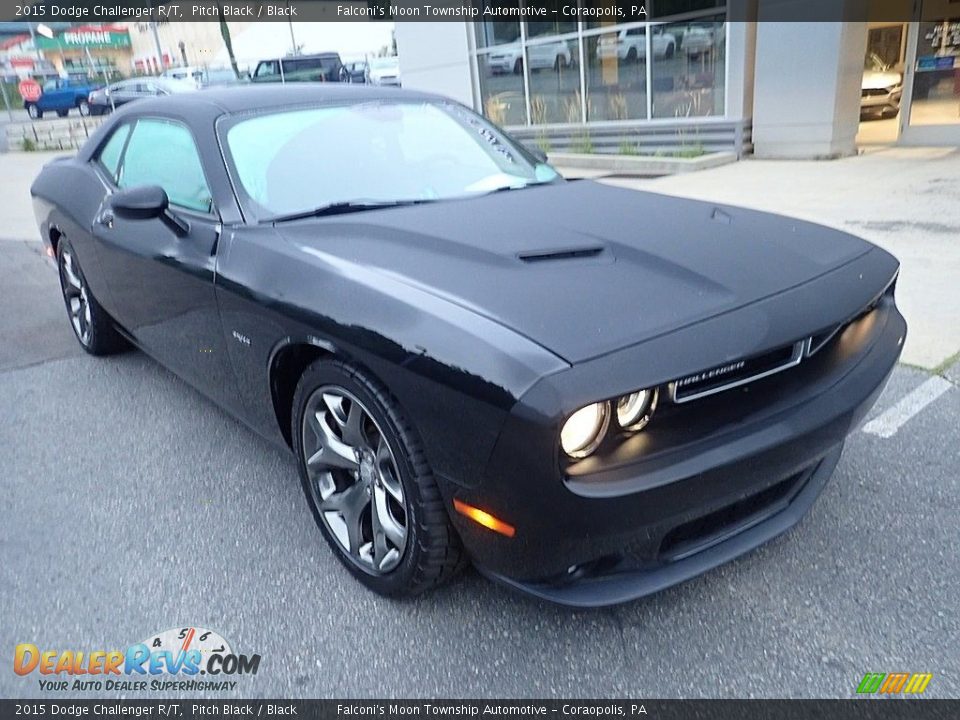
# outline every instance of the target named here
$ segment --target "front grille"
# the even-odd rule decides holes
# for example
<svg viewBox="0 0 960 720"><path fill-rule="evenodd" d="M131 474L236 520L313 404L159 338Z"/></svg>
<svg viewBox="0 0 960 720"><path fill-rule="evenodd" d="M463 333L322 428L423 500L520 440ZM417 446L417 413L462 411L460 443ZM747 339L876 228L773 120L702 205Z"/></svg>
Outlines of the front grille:
<svg viewBox="0 0 960 720"><path fill-rule="evenodd" d="M659 556L662 561L676 561L712 546L766 519L787 506L809 477L808 468L760 492L733 503L711 513L678 526L665 535L660 545Z"/></svg>
<svg viewBox="0 0 960 720"><path fill-rule="evenodd" d="M760 379L795 366L801 362L807 340L803 340L791 345L783 346L768 352L712 368L680 379L671 383L669 387L671 399L677 403L682 403L710 395Z"/></svg>

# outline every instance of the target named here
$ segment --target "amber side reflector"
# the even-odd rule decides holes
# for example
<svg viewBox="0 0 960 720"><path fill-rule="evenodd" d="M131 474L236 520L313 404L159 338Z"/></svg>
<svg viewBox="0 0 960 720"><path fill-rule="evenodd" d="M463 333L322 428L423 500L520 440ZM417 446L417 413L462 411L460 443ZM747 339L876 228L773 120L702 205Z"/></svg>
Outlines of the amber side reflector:
<svg viewBox="0 0 960 720"><path fill-rule="evenodd" d="M456 511L461 514L482 526L494 531L507 537L514 537L515 533L515 528L484 511L461 501L455 498L453 502Z"/></svg>
<svg viewBox="0 0 960 720"><path fill-rule="evenodd" d="M55 253L53 249L53 248L48 246L45 251L47 256L51 258L55 258Z"/></svg>

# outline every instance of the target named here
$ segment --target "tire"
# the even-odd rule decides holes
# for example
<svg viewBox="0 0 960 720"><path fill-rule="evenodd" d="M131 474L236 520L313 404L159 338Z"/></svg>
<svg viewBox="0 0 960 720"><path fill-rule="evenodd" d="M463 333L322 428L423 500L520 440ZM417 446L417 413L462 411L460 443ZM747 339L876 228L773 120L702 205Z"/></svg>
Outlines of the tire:
<svg viewBox="0 0 960 720"><path fill-rule="evenodd" d="M452 526L417 433L387 390L361 370L340 360L322 359L309 366L298 383L293 404L291 433L304 493L318 527L338 559L365 587L381 595L397 597L416 595L454 577L467 564L462 545ZM335 442L325 442L332 432ZM403 542L397 540L402 529Z"/></svg>
<svg viewBox="0 0 960 720"><path fill-rule="evenodd" d="M126 343L116 330L110 317L99 304L88 287L81 268L71 245L65 238L61 238L57 250L58 265L61 288L69 320L79 343L87 353L97 356L112 354L123 349Z"/></svg>
<svg viewBox="0 0 960 720"><path fill-rule="evenodd" d="M67 117L70 110L66 109L64 110L58 110L56 111L58 116L61 117Z"/></svg>
<svg viewBox="0 0 960 720"><path fill-rule="evenodd" d="M90 115L90 107L87 100L82 100L78 102L77 107L78 111L81 116L86 117Z"/></svg>
<svg viewBox="0 0 960 720"><path fill-rule="evenodd" d="M554 71L560 71L567 68L568 64L565 58L561 55L557 55L555 60L554 67Z"/></svg>
<svg viewBox="0 0 960 720"><path fill-rule="evenodd" d="M513 72L518 75L523 73L523 62L521 58L518 58L514 64Z"/></svg>
<svg viewBox="0 0 960 720"><path fill-rule="evenodd" d="M669 43L665 51L665 56L664 54L665 59L672 59L674 55L675 51L675 46Z"/></svg>
<svg viewBox="0 0 960 720"><path fill-rule="evenodd" d="M43 116L43 111L39 109L37 105L33 103L29 103L27 107L28 116L32 119L41 119Z"/></svg>
<svg viewBox="0 0 960 720"><path fill-rule="evenodd" d="M638 55L637 51L635 47L630 47L627 53L625 60L628 63L636 63L638 60Z"/></svg>

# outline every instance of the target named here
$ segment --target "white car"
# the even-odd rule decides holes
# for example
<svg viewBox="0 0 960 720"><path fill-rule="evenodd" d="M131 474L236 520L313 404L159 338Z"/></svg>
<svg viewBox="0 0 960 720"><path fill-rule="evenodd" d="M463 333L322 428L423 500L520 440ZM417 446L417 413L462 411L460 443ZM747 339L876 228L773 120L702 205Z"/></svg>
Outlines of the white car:
<svg viewBox="0 0 960 720"><path fill-rule="evenodd" d="M887 116L894 116L899 112L902 93L903 79L902 74L889 66L875 53L871 52L866 55L863 77L861 85L861 115L877 114L882 117Z"/></svg>
<svg viewBox="0 0 960 720"><path fill-rule="evenodd" d="M185 80L195 83L198 87L203 83L204 71L202 68L191 66L181 66L166 69L161 73L160 77L176 80Z"/></svg>
<svg viewBox="0 0 960 720"><path fill-rule="evenodd" d="M572 64L573 56L568 42L564 40L556 40L527 46L531 70L556 69L567 67ZM521 74L523 67L523 52L519 42L497 47L487 57L488 68L494 73L512 73Z"/></svg>
<svg viewBox="0 0 960 720"><path fill-rule="evenodd" d="M390 57L384 57L372 58L367 64L365 72L365 82L369 84L384 86L394 86L399 87L401 83L399 64L399 59L395 56Z"/></svg>
<svg viewBox="0 0 960 720"><path fill-rule="evenodd" d="M610 35L603 36L599 39L596 51L597 58L602 60L616 56L620 60L626 62L646 61L646 46L645 27L634 27L621 30L616 36ZM676 40L673 34L655 25L651 40L654 58L672 58L676 51Z"/></svg>
<svg viewBox="0 0 960 720"><path fill-rule="evenodd" d="M689 25L684 29L681 40L681 46L687 57L694 58L709 53L725 41L725 25Z"/></svg>

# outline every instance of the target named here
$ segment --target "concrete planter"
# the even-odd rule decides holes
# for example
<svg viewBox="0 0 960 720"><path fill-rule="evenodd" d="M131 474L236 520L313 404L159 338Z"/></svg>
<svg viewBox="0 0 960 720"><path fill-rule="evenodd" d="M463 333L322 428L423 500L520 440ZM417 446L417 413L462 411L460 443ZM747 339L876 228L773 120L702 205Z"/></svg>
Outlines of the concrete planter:
<svg viewBox="0 0 960 720"><path fill-rule="evenodd" d="M561 168L579 171L588 171L592 174L639 176L659 176L693 172L732 163L738 159L735 152L713 152L694 158L685 158L604 154L555 153L549 154L549 161L554 165Z"/></svg>
<svg viewBox="0 0 960 720"><path fill-rule="evenodd" d="M74 116L60 119L43 119L35 121L11 122L0 126L0 152L9 151L18 151L24 149L24 141L28 139L36 150L77 150L96 129L107 119L103 116L89 117Z"/></svg>

